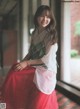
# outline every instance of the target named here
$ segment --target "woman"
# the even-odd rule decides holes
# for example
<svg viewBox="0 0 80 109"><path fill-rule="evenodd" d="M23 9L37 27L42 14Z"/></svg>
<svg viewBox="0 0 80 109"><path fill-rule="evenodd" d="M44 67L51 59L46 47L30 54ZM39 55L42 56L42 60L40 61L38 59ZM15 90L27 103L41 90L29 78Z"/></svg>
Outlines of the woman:
<svg viewBox="0 0 80 109"><path fill-rule="evenodd" d="M56 81L57 66L56 57L56 53L58 48L57 45L57 40L55 27L56 25L54 17L49 6L43 5L41 5L37 10L34 17L35 30L34 31L32 34L31 43L28 54L26 56L20 63L16 63L16 64L12 66L4 83L2 90L3 101L6 103L7 109L58 109L58 107L56 95L55 91Z"/></svg>

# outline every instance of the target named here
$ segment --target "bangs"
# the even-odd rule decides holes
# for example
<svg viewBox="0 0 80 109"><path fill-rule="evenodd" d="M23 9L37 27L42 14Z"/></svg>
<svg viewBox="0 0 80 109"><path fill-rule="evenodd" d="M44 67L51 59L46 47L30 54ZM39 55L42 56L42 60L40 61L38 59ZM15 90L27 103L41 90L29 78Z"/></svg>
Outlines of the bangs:
<svg viewBox="0 0 80 109"><path fill-rule="evenodd" d="M50 11L48 10L44 10L41 14L41 16L46 16L50 18L52 18L52 15Z"/></svg>

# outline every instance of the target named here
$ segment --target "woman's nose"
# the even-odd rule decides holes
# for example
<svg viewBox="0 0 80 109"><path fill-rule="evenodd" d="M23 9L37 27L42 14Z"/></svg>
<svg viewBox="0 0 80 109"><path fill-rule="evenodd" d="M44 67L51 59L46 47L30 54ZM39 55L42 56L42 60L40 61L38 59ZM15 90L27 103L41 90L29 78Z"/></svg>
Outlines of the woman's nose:
<svg viewBox="0 0 80 109"><path fill-rule="evenodd" d="M45 15L43 19L46 20L47 18Z"/></svg>

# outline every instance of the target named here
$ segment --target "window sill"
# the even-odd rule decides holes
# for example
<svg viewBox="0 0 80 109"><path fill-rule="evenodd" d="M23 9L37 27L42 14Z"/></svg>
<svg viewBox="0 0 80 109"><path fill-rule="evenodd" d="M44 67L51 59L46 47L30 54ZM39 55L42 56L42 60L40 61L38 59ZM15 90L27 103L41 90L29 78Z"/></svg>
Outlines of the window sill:
<svg viewBox="0 0 80 109"><path fill-rule="evenodd" d="M66 84L60 81L58 81L57 84L56 89L60 92L64 94L64 95L68 97L72 100L79 104L80 106L80 91L70 86L69 86Z"/></svg>

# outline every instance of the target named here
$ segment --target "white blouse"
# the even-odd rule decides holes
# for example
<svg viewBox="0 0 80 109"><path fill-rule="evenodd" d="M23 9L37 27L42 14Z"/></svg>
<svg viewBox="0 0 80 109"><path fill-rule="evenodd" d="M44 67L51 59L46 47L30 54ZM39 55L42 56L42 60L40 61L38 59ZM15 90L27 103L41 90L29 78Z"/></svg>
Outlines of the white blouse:
<svg viewBox="0 0 80 109"><path fill-rule="evenodd" d="M58 47L57 43L53 45L50 47L50 48L49 52L40 59L44 62L43 63L48 67L46 68L42 66L36 66L36 69L33 81L36 85L38 89L42 92L46 94L51 94L55 88L56 84L56 79L57 67L56 54Z"/></svg>

